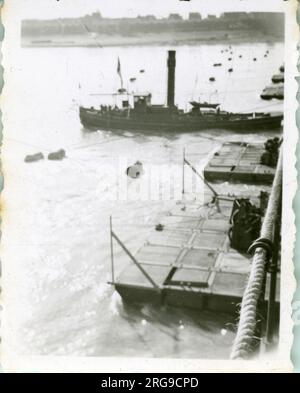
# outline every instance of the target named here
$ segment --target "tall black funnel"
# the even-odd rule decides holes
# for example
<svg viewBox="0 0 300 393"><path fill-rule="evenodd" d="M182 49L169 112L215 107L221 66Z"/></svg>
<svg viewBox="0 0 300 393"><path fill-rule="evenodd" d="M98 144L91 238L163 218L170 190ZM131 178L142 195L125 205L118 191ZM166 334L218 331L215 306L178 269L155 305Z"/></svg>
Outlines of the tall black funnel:
<svg viewBox="0 0 300 393"><path fill-rule="evenodd" d="M168 52L168 59L167 63L168 67L168 77L167 98L167 103L168 107L174 107L175 86L175 78L176 58L176 51L172 50L171 50L169 51Z"/></svg>

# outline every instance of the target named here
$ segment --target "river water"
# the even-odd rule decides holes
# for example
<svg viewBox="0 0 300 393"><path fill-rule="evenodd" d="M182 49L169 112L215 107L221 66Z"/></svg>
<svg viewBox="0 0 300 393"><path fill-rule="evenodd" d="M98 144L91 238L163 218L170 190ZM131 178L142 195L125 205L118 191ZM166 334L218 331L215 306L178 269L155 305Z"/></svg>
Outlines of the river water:
<svg viewBox="0 0 300 393"><path fill-rule="evenodd" d="M166 52L168 47L141 47L20 49L20 62L14 74L19 93L15 99L23 107L22 116L15 119L14 128L4 137L11 148L10 162L17 168L14 174L14 192L22 196L23 202L14 209L19 224L14 227L17 241L12 245L18 258L18 270L16 274L16 294L21 311L10 320L16 337L14 345L18 352L35 355L122 356L192 358L227 358L234 336L235 318L228 315L205 312L189 312L176 309L143 307L124 308L119 297L107 283L110 277L109 216L113 216L114 230L133 253L141 246L149 231L162 215L178 202L178 193L162 199L165 189L163 183L157 198L136 198L136 185L142 186L144 179L128 182L129 197L120 198L116 191L125 176L126 166L140 160L144 165L171 168L175 178L173 186L177 191L181 186L182 149L186 147L186 154L195 165L203 166L209 154L223 142L231 140L262 141L275 133L238 134L226 131L214 130L176 135L150 135L129 132L119 133L104 131L89 132L81 127L78 114L78 104L99 106L100 103L117 104L116 98L107 95L121 86L117 70L117 60L119 56L124 84L131 91L151 91L153 103L164 104L166 93ZM259 95L283 62L283 44L239 44L222 53L227 45L177 46L176 91L176 103L185 110L190 99L199 99L221 103L223 108L232 111L282 110L282 103L261 101ZM45 160L30 164L23 163L25 155L41 151L45 155L59 148L66 149L67 158L59 163ZM116 249L115 261L117 274L124 266L126 258ZM223 191L248 191L252 187L219 185ZM222 67L213 67L213 63L222 63ZM215 76L216 82L208 82L211 76ZM127 82L130 78L137 78L133 83ZM263 57L268 49L270 55ZM230 66L234 72L228 73Z"/></svg>

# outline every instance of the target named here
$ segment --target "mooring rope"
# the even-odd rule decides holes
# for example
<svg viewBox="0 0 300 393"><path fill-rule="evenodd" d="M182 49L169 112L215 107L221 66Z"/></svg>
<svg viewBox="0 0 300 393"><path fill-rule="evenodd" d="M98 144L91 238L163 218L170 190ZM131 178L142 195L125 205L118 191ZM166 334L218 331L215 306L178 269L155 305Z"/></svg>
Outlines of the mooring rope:
<svg viewBox="0 0 300 393"><path fill-rule="evenodd" d="M275 175L267 209L261 230L260 237L254 244L255 252L252 261L250 276L244 293L241 306L239 323L230 358L233 359L241 359L249 357L253 349L253 346L256 340L255 335L257 323L257 311L259 300L261 296L263 288L266 268L268 262L272 251L273 231L276 224L276 219L280 208L282 185L282 149L281 147Z"/></svg>

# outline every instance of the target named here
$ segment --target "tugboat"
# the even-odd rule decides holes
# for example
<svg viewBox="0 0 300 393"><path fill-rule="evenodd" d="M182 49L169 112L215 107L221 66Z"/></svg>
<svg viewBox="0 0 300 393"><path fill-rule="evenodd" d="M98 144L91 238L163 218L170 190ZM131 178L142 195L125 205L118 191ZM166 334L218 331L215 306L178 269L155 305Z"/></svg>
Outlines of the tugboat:
<svg viewBox="0 0 300 393"><path fill-rule="evenodd" d="M101 105L100 109L80 107L80 119L83 126L89 129L97 129L130 131L134 130L142 132L190 132L211 129L226 129L240 131L251 131L255 132L265 129L276 129L281 127L283 117L283 113L232 113L222 110L219 104L212 104L204 102L191 102L192 109L186 113L175 105L175 83L176 51L169 51L167 64L168 68L167 106L151 104L151 93L137 94L133 94L133 99L134 105L130 108L128 97L129 93L123 93L125 98L122 102L122 108L113 108ZM120 69L118 65L118 73Z"/></svg>

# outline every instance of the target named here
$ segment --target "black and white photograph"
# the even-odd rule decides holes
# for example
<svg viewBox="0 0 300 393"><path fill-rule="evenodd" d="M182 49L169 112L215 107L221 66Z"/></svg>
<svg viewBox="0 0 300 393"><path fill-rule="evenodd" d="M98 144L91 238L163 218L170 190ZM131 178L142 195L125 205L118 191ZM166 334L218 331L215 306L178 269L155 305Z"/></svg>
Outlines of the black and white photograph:
<svg viewBox="0 0 300 393"><path fill-rule="evenodd" d="M125 371L133 367L162 371L175 365L181 370L267 370L293 370L290 355L292 343L292 299L295 288L293 257L295 222L292 203L296 188L296 70L298 31L295 1L269 0L252 1L248 0L109 0L12 0L2 5L2 21L5 32L2 45L3 87L1 105L3 127L1 161L4 184L1 196L1 254L2 264L1 363L10 370L55 370L70 367L65 359L73 359L79 372L81 358L87 370L101 368Z"/></svg>

